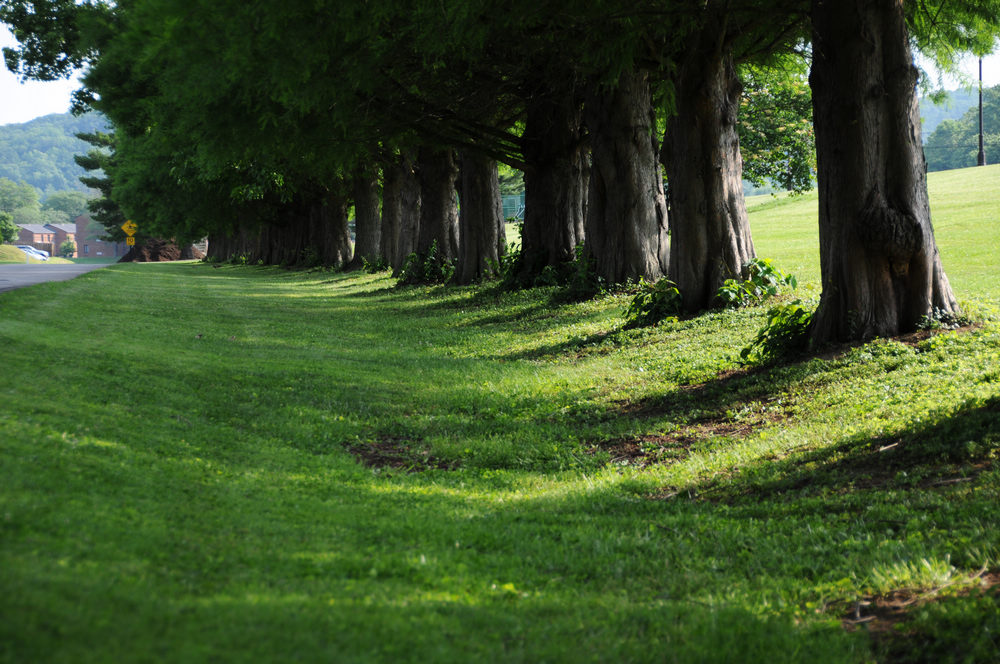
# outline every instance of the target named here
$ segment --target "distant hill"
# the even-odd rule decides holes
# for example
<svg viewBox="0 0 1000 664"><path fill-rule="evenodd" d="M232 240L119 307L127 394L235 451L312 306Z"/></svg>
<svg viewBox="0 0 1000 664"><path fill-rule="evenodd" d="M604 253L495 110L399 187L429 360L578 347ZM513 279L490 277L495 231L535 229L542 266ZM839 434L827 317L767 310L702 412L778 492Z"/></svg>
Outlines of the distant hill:
<svg viewBox="0 0 1000 664"><path fill-rule="evenodd" d="M948 98L943 104L935 104L928 98L923 98L919 101L922 124L922 137L925 142L941 122L947 119L960 119L968 109L978 104L978 90L970 90L960 89L948 92Z"/></svg>
<svg viewBox="0 0 1000 664"><path fill-rule="evenodd" d="M67 113L47 115L25 123L0 125L0 175L16 182L25 181L40 191L44 197L56 191L76 190L88 191L78 179L85 171L73 161L73 155L86 153L92 147L74 136L78 132L108 131L107 121L98 113L90 113L77 117Z"/></svg>

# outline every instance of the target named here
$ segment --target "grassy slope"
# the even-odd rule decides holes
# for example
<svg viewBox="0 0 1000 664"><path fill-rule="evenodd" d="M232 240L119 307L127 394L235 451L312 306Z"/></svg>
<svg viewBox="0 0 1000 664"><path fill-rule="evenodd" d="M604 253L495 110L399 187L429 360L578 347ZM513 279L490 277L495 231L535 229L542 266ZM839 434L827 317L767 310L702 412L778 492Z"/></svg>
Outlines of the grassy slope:
<svg viewBox="0 0 1000 664"><path fill-rule="evenodd" d="M25 254L14 245L0 245L0 263L25 263ZM39 260L32 258L27 261L33 264L67 264L72 262L59 257L54 257L44 261Z"/></svg>
<svg viewBox="0 0 1000 664"><path fill-rule="evenodd" d="M993 463L1000 440L1000 330L995 322L966 334L947 333L913 346L888 341L779 368L726 376L765 315L761 310L714 313L644 331L617 333L624 296L571 306L551 306L543 290L499 297L469 289L394 289L386 275L343 275L185 264L114 266L73 280L0 295L0 336L6 363L0 399L0 661L465 661L867 661L873 652L865 633L843 631L840 621L862 597L893 591L968 588L976 572L1000 569L1000 477ZM941 251L959 295L986 311L1000 303L1000 290L976 254L983 245L996 247L994 229L973 221L988 213L997 169L964 173L978 181L961 193L959 173L931 179ZM1000 622L995 598L944 591L951 598L923 610L904 644L923 656L993 652ZM773 205L752 215L759 252L802 277L806 294L817 293L814 218L808 199ZM416 464L461 465L459 471L365 469L346 450L404 453ZM644 468L629 460L640 447L665 462Z"/></svg>

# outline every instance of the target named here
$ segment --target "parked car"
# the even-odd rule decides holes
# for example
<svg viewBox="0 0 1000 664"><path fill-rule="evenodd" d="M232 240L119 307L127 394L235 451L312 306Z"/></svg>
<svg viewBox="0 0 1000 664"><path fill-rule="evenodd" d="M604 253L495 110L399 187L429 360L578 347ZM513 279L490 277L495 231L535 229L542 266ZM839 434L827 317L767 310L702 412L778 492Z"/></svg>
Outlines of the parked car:
<svg viewBox="0 0 1000 664"><path fill-rule="evenodd" d="M49 252L44 251L28 245L16 245L18 249L22 250L29 257L44 261L49 259Z"/></svg>

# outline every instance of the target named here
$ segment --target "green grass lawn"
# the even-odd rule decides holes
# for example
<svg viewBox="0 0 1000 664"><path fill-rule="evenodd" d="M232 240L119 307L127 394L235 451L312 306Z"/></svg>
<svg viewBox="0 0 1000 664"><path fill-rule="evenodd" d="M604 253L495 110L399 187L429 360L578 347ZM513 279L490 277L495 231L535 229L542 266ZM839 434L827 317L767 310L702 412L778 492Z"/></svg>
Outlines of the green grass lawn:
<svg viewBox="0 0 1000 664"><path fill-rule="evenodd" d="M625 294L578 304L553 304L547 288L500 296L487 288L397 288L389 276L184 263L115 265L74 279L0 294L0 399L0 662L517 661L783 662L994 661L1000 649L1000 475L995 464L1000 441L1000 288L985 258L997 248L996 167L931 176L934 218L946 270L961 300L985 322L975 329L834 349L790 364L746 370L738 356L765 319L765 308L715 312L646 329L621 332ZM751 218L759 254L800 277L800 297L819 295L814 198L756 202Z"/></svg>

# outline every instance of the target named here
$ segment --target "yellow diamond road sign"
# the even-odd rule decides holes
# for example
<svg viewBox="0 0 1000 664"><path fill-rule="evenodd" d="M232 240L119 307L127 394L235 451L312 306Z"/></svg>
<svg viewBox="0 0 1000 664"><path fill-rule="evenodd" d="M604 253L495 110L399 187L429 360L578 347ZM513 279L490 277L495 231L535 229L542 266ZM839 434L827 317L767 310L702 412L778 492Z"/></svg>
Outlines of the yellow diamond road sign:
<svg viewBox="0 0 1000 664"><path fill-rule="evenodd" d="M136 232L138 227L132 220L127 220L120 228L129 236L133 236Z"/></svg>

